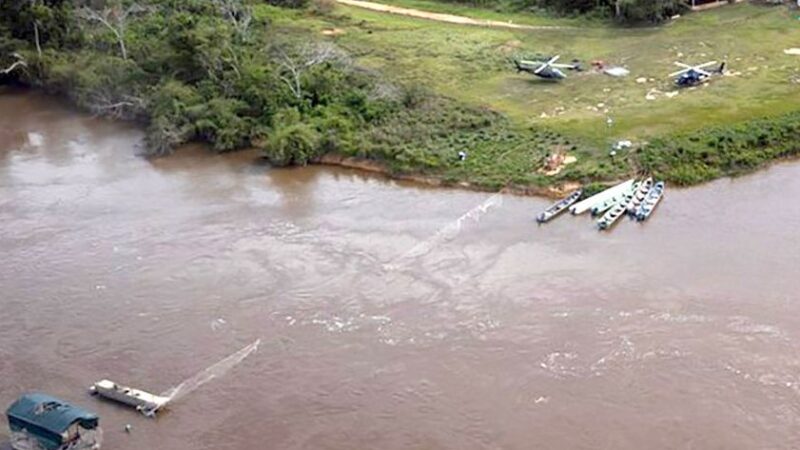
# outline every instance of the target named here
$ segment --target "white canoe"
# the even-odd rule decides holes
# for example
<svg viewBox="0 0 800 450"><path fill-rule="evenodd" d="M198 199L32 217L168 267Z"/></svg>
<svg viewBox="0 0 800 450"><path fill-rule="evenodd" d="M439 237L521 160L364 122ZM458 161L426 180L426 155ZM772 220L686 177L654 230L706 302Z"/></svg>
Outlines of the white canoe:
<svg viewBox="0 0 800 450"><path fill-rule="evenodd" d="M609 210L604 214L602 218L598 220L598 227L602 230L610 229L617 221L621 217L626 214L627 206L630 202L638 189L634 188L633 190L629 191Z"/></svg>
<svg viewBox="0 0 800 450"><path fill-rule="evenodd" d="M628 204L626 208L628 214L634 216L639 207L639 205L643 202L654 183L653 177L648 177L640 184L635 193L633 197Z"/></svg>
<svg viewBox="0 0 800 450"><path fill-rule="evenodd" d="M608 229L615 224L618 219L624 215L626 211L625 204L622 202L620 202L603 215L602 219L599 219L597 223L600 230L604 230Z"/></svg>
<svg viewBox="0 0 800 450"><path fill-rule="evenodd" d="M594 206L613 198L620 193L629 189L633 186L634 178L608 189L593 196L574 205L570 209L571 214L581 214L589 210Z"/></svg>
<svg viewBox="0 0 800 450"><path fill-rule="evenodd" d="M147 415L153 415L168 403L169 398L152 394L136 389L120 385L108 380L101 380L90 387L90 392L101 396L133 407Z"/></svg>
<svg viewBox="0 0 800 450"><path fill-rule="evenodd" d="M618 193L613 197L591 207L591 213L594 217L600 215L612 208L623 201L627 204L630 198L632 198L635 192L638 188L639 182L635 182L627 189Z"/></svg>

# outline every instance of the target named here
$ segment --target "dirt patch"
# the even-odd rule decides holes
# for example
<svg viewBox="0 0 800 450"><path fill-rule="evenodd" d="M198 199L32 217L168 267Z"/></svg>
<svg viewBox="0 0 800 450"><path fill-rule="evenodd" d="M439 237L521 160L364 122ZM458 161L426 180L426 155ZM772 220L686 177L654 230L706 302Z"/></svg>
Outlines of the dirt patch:
<svg viewBox="0 0 800 450"><path fill-rule="evenodd" d="M498 47L499 51L504 54L510 54L516 51L522 46L522 42L518 40L511 40Z"/></svg>
<svg viewBox="0 0 800 450"><path fill-rule="evenodd" d="M345 34L345 30L338 28L333 28L329 29L325 29L321 31L322 34L326 36L338 36L344 34Z"/></svg>
<svg viewBox="0 0 800 450"><path fill-rule="evenodd" d="M382 12L455 24L514 29L535 30L574 29L574 27L546 26L536 26L520 24L516 24L510 21L506 22L487 20L478 20L462 16L440 13L436 13L382 4L359 0L336 0L338 3L351 6Z"/></svg>
<svg viewBox="0 0 800 450"><path fill-rule="evenodd" d="M558 174L568 165L577 162L577 158L574 156L561 153L555 153L545 160L545 166L539 172L549 176L554 176Z"/></svg>

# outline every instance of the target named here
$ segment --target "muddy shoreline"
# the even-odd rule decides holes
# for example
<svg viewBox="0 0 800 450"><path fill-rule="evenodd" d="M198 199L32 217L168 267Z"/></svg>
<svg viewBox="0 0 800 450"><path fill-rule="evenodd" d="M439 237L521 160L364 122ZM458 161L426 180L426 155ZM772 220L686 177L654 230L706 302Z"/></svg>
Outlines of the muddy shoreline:
<svg viewBox="0 0 800 450"><path fill-rule="evenodd" d="M405 181L427 186L443 188L454 188L480 192L496 192L476 184L464 181L453 183L448 183L435 176L415 174L394 174L379 162L361 158L350 157L334 154L326 154L312 161L314 165L332 166L360 170L383 175L390 179ZM508 186L499 191L504 193L521 196L556 198L579 188L582 184L575 182L555 186L543 187Z"/></svg>

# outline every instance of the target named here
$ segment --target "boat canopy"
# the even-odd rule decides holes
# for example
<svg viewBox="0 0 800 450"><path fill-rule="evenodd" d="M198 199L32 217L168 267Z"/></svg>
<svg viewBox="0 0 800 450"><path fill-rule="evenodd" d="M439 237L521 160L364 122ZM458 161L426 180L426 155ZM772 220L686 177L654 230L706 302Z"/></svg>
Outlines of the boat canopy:
<svg viewBox="0 0 800 450"><path fill-rule="evenodd" d="M85 429L94 429L98 427L99 420L97 415L78 407L69 404L59 399L45 394L34 393L24 395L11 405L6 412L10 428L14 431L26 430L30 433L53 443L60 443L62 436L74 423Z"/></svg>

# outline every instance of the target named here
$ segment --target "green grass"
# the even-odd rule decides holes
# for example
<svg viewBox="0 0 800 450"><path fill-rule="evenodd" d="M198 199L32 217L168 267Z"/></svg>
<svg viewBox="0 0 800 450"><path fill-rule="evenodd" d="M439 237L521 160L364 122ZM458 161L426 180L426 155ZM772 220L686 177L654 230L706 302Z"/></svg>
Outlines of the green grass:
<svg viewBox="0 0 800 450"><path fill-rule="evenodd" d="M703 129L725 126L760 117L779 115L800 109L800 57L784 55L783 49L800 45L800 23L786 7L760 7L747 4L732 5L706 12L690 14L662 27L623 28L597 20L541 18L532 14L512 14L424 0L380 0L394 5L479 18L542 25L573 26L577 29L523 31L448 24L342 6L329 15L317 16L262 6L257 13L272 20L274 26L321 32L336 27L344 32L331 39L355 55L359 64L379 71L392 80L422 87L471 106L491 109L509 118L510 126L529 139L527 143L464 142L475 154L466 164L449 166L442 176L452 180L471 180L487 186L499 185L503 179L515 184L544 185L565 180L592 180L617 178L642 166L635 155L622 155L612 162L608 156L609 144L623 138L643 143L661 136L700 133ZM630 77L619 79L589 70L570 74L569 78L556 84L514 71L509 59L517 55L562 54L562 61L578 59L586 64L596 59L631 69ZM677 70L673 61L691 63L726 60L733 76L715 77L711 83L697 88L676 90L668 74ZM580 161L551 180L535 172L543 156L554 147L570 149ZM529 129L547 129L569 141L569 145L551 144ZM645 98L653 89L660 92L655 100ZM737 172L722 169L715 176ZM614 125L608 128L606 118L613 117ZM639 77L647 78L647 83L636 83ZM661 173L673 173L661 166ZM709 178L701 175L695 181Z"/></svg>
<svg viewBox="0 0 800 450"><path fill-rule="evenodd" d="M378 69L398 80L428 87L440 93L476 106L486 106L507 115L520 124L543 124L599 145L618 138L641 139L671 131L684 131L793 109L800 98L800 88L789 79L800 74L800 58L786 55L781 51L795 41L800 46L800 25L784 8L764 8L742 4L686 16L662 28L627 29L608 26L585 27L577 30L531 31L492 29L446 24L340 6L332 17L292 17L291 24L320 30L327 27L341 28L346 32L335 38L339 44L353 51L364 65ZM559 83L543 81L513 71L508 60L517 54L562 54L562 59L599 60L627 66L633 73L624 80L592 72L572 73L569 79ZM729 60L730 71L741 72L740 76L718 78L706 87L680 91L677 97L646 100L647 92L654 88L664 92L676 91L667 75L675 70L672 61L704 62L712 59ZM517 16L457 6L432 3L442 10L478 17L515 20ZM431 6L430 2L419 0L401 0L402 6ZM609 131L605 124L607 114L614 118L616 125ZM636 84L639 76L654 80L645 84ZM538 24L548 24L548 19L537 19Z"/></svg>

